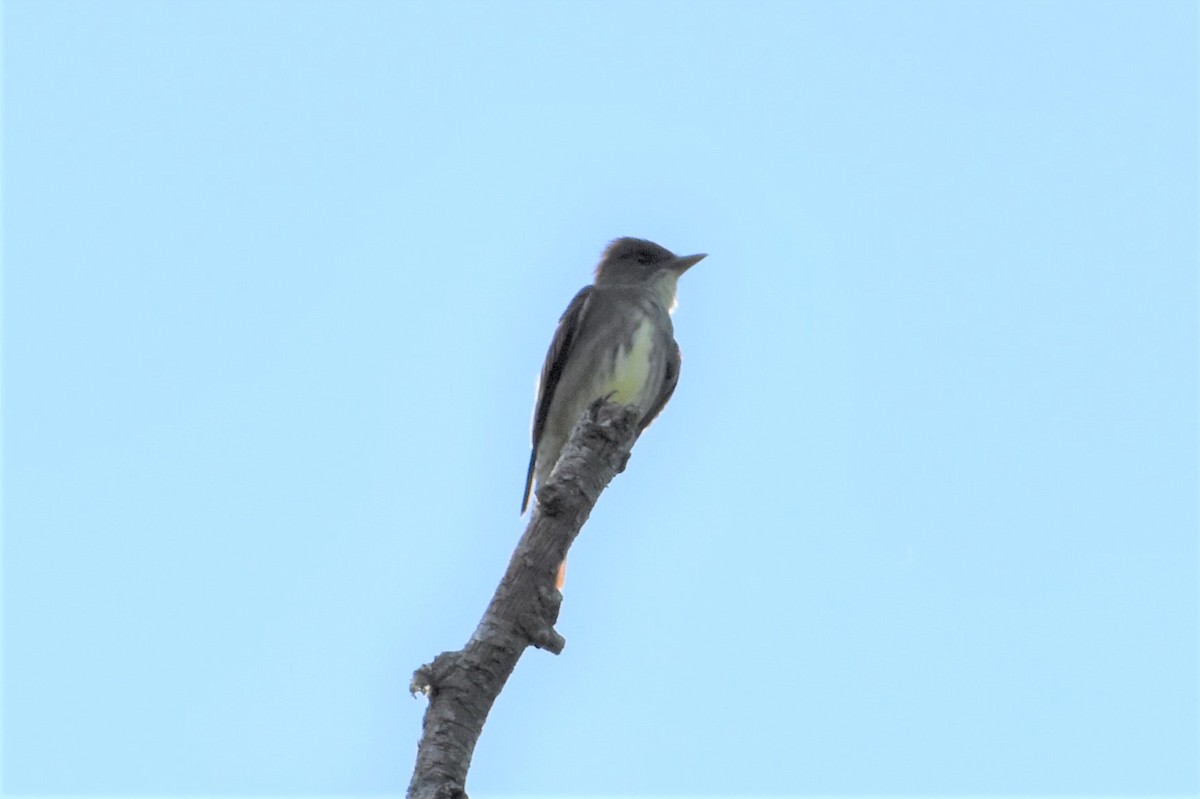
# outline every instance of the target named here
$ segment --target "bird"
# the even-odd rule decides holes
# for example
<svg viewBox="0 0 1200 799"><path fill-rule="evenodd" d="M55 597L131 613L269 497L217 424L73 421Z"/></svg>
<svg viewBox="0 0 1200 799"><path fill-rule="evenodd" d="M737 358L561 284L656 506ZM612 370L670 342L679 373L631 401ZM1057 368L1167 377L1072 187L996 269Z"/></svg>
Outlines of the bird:
<svg viewBox="0 0 1200 799"><path fill-rule="evenodd" d="M582 413L596 400L603 399L639 409L638 436L659 415L671 397L679 380L681 357L674 335L671 313L675 308L677 279L707 254L677 256L666 248L645 239L624 237L610 241L595 269L594 280L575 295L560 318L540 373L532 427L532 447L520 510L525 514L535 485L542 486L550 476L566 442ZM561 567L557 584L560 589L564 573Z"/></svg>

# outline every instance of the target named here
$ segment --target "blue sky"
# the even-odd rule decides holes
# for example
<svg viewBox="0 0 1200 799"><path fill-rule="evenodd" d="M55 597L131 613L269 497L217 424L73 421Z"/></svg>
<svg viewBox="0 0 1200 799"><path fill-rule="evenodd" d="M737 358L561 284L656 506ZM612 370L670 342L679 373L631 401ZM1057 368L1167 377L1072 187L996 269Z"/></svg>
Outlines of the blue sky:
<svg viewBox="0 0 1200 799"><path fill-rule="evenodd" d="M408 779L425 704L406 695L411 670L470 635L516 543L535 379L557 318L611 238L631 234L709 257L682 279L675 325L685 358L678 392L600 503L574 549L560 624L565 653L528 652L490 715L470 774L471 795L1196 793L1198 786L1197 398L1198 16L1194 2L842 2L730 3L75 2L8 0L3 6L3 783L7 793L400 794Z"/></svg>

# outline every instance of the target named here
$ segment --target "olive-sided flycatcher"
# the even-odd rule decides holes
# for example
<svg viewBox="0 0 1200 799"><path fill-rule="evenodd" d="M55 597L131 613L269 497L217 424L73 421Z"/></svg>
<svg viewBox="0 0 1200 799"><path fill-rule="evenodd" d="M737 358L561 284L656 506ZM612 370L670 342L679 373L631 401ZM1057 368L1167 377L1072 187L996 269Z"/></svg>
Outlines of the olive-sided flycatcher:
<svg viewBox="0 0 1200 799"><path fill-rule="evenodd" d="M677 385L681 359L670 316L676 302L676 286L679 276L706 255L679 256L652 242L634 238L619 238L609 244L596 268L593 285L584 287L573 299L560 319L541 372L532 429L532 447L521 510L526 511L534 481L540 486L548 479L570 434L582 413L596 400L604 397L618 404L636 406L643 412L638 427L639 435L663 409Z"/></svg>

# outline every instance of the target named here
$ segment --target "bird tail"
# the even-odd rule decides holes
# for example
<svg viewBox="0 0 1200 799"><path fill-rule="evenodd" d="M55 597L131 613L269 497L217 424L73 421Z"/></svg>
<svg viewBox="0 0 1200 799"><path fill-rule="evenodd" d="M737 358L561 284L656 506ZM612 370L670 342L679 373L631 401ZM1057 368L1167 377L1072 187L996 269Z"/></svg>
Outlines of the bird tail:
<svg viewBox="0 0 1200 799"><path fill-rule="evenodd" d="M523 498L521 508L521 514L523 515L527 509L531 493L535 470L537 451L535 446L531 453L524 490Z"/></svg>

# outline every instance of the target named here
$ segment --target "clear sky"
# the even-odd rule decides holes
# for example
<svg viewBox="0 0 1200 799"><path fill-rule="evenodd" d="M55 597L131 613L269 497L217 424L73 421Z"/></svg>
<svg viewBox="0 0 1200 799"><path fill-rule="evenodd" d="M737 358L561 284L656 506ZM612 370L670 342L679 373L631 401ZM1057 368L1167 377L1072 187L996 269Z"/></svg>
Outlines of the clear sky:
<svg viewBox="0 0 1200 799"><path fill-rule="evenodd" d="M524 526L518 516L536 377L556 320L611 238L629 234L709 257L683 278L675 324L685 361L677 394L606 494L573 550L561 622L565 653L528 652L492 712L471 770L471 795L1195 793L1198 783L1198 13L1194 2L143 2L11 0L3 5L3 789L10 793L403 793L426 705L406 694L412 670L470 635Z"/></svg>

